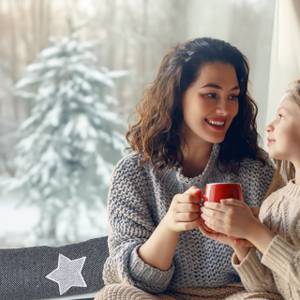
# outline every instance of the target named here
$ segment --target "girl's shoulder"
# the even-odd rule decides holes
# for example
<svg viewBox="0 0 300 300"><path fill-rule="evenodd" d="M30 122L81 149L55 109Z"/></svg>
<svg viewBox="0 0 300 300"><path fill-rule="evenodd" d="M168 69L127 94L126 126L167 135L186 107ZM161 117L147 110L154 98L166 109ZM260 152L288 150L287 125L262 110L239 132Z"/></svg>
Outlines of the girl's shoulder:
<svg viewBox="0 0 300 300"><path fill-rule="evenodd" d="M285 188L285 186L284 186L273 192L268 196L266 198L262 203L261 208L260 206L259 219L262 221L269 215L272 208L277 202L276 199L277 201L280 197L280 195Z"/></svg>

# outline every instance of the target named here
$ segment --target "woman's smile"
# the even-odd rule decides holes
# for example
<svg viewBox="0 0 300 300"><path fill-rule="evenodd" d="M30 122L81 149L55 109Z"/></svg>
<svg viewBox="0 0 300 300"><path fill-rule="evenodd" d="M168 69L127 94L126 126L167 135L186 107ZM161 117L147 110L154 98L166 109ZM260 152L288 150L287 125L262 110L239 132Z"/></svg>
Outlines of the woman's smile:
<svg viewBox="0 0 300 300"><path fill-rule="evenodd" d="M224 131L226 128L226 118L222 118L218 117L216 118L205 118L205 121L210 129L218 131Z"/></svg>

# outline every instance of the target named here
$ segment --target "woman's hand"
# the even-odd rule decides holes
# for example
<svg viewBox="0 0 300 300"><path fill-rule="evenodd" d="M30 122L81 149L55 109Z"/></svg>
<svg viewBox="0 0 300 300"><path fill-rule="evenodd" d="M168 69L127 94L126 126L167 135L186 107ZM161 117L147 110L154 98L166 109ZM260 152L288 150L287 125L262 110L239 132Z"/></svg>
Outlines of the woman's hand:
<svg viewBox="0 0 300 300"><path fill-rule="evenodd" d="M170 206L168 211L163 220L163 222L168 229L174 232L180 232L194 229L198 227L201 221L200 216L200 201L201 191L197 187L193 186L182 194L176 194L173 198Z"/></svg>
<svg viewBox="0 0 300 300"><path fill-rule="evenodd" d="M254 212L244 201L233 199L225 199L218 203L206 201L201 209L201 216L204 221L205 225L219 233L221 233L227 236L233 237L236 239L248 239L249 236L252 236L253 224L255 224L259 221L253 213Z"/></svg>

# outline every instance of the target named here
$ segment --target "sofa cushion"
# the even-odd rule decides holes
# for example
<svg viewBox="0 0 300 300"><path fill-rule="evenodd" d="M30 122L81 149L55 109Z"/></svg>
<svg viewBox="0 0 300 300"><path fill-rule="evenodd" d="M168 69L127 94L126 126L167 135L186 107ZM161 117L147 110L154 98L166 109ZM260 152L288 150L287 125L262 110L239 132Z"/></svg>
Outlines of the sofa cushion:
<svg viewBox="0 0 300 300"><path fill-rule="evenodd" d="M0 249L0 299L23 299L29 300L51 298L92 293L97 291L103 287L102 272L104 263L108 255L107 237L102 237L83 242L59 247L50 247L46 246L12 249Z"/></svg>

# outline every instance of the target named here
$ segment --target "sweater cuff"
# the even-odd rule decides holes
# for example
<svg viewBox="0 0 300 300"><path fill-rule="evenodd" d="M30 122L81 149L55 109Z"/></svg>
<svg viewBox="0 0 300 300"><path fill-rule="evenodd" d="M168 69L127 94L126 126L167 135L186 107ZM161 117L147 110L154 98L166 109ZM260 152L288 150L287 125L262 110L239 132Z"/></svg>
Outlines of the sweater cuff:
<svg viewBox="0 0 300 300"><path fill-rule="evenodd" d="M173 264L168 270L164 271L149 265L142 260L138 254L138 249L140 245L134 248L131 254L130 260L129 265L130 263L131 276L136 280L143 284L143 285L150 286L151 290L155 291L160 292L166 289L173 275L175 268Z"/></svg>
<svg viewBox="0 0 300 300"><path fill-rule="evenodd" d="M297 251L296 248L286 241L285 239L278 235L276 235L272 240L269 245L262 257L261 262L266 266L273 271L278 274L287 274L295 256Z"/></svg>
<svg viewBox="0 0 300 300"><path fill-rule="evenodd" d="M260 280L261 276L259 276L261 272L261 264L256 254L255 248L251 248L248 253L246 257L239 263L239 261L235 253L232 256L232 260L231 258L232 265L236 271L237 271L241 278L245 282L256 282Z"/></svg>

